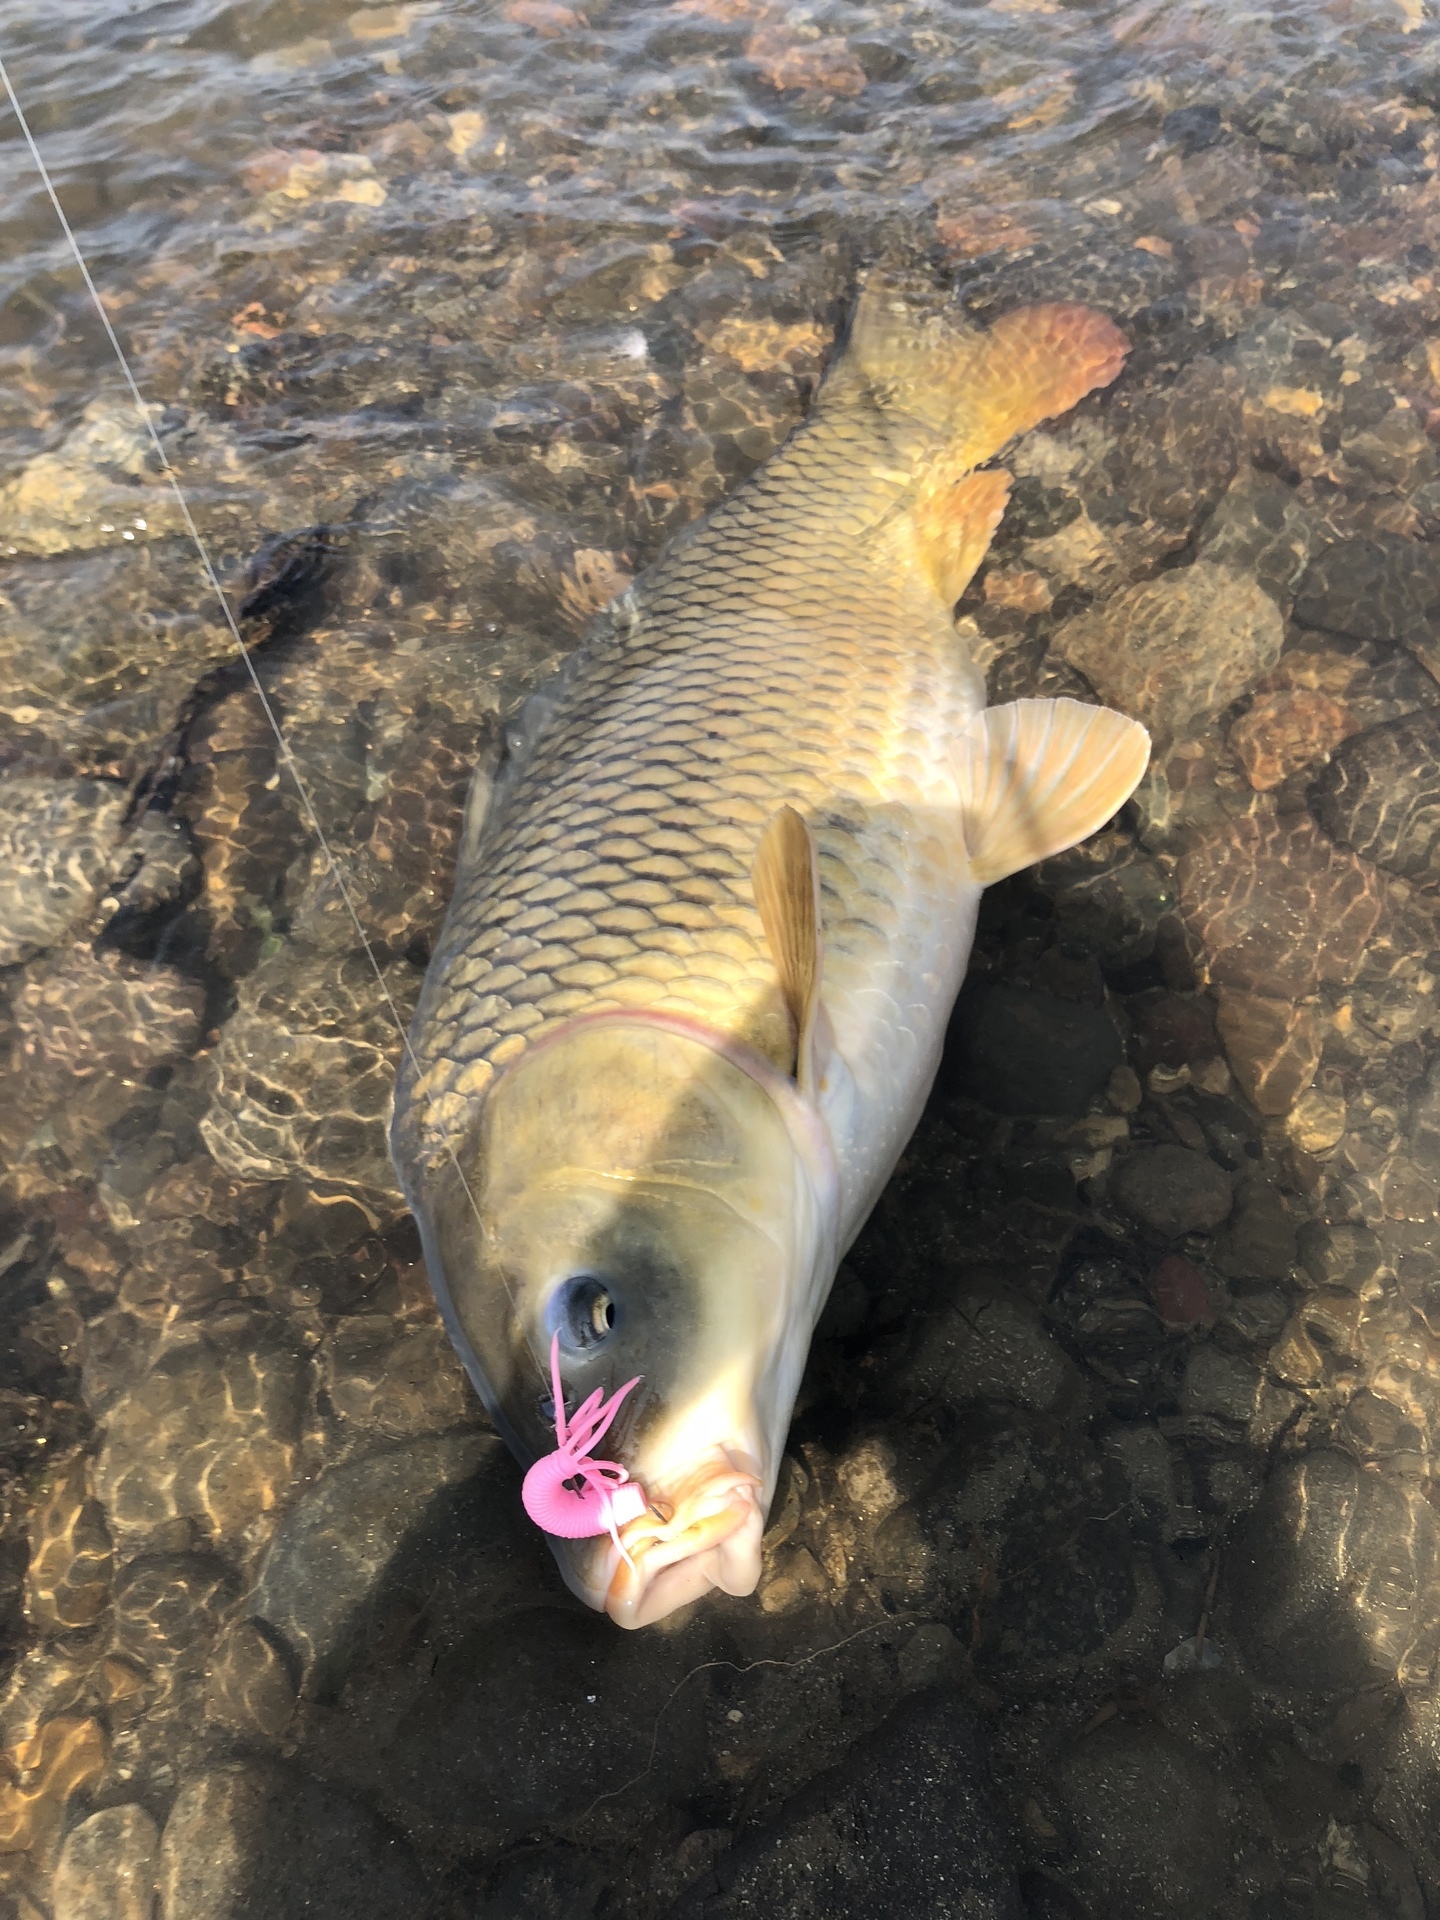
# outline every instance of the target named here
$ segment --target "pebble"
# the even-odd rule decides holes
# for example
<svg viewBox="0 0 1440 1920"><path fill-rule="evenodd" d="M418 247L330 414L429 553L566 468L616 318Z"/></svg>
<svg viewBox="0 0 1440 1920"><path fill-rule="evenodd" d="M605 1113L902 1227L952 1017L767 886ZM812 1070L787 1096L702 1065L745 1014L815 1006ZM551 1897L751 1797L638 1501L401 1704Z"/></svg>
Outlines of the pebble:
<svg viewBox="0 0 1440 1920"><path fill-rule="evenodd" d="M982 1291L967 1289L945 1312L923 1317L913 1330L908 1358L897 1368L896 1385L907 1407L931 1409L938 1405L951 1410L973 1402L998 1401L1047 1414L1080 1397L1079 1372L1044 1327L1034 1307L1004 1288Z"/></svg>
<svg viewBox="0 0 1440 1920"><path fill-rule="evenodd" d="M1089 1006L1004 982L976 981L966 986L951 1022L943 1078L945 1086L1004 1114L1081 1114L1103 1088L1123 1057L1119 1035L1104 1008Z"/></svg>
<svg viewBox="0 0 1440 1920"><path fill-rule="evenodd" d="M1193 1232L1211 1232L1225 1221L1232 1208L1232 1187L1229 1177L1205 1155L1183 1146L1162 1145L1135 1149L1117 1166L1110 1187L1118 1203L1142 1225L1169 1239Z"/></svg>
<svg viewBox="0 0 1440 1920"><path fill-rule="evenodd" d="M1278 660L1284 636L1283 622L1274 602L1253 579L1203 560L1122 591L1097 609L1075 616L1057 629L1050 642L1054 650L1084 675L1104 701L1143 721L1162 747L1191 733L1199 723L1227 706Z"/></svg>
<svg viewBox="0 0 1440 1920"><path fill-rule="evenodd" d="M1299 1259L1316 1286L1342 1287L1360 1293L1380 1268L1383 1256L1380 1240L1369 1227L1353 1223L1328 1224L1322 1221L1309 1221L1300 1228L1297 1238Z"/></svg>
<svg viewBox="0 0 1440 1920"><path fill-rule="evenodd" d="M168 1682L180 1672L198 1672L205 1665L212 1643L236 1596L237 1583L232 1569L215 1557L189 1553L143 1555L129 1562L117 1578L113 1629L115 1651L157 1680Z"/></svg>
<svg viewBox="0 0 1440 1920"><path fill-rule="evenodd" d="M1258 792L1269 792L1305 767L1326 759L1343 741L1357 732L1359 723L1343 706L1320 691L1302 689L1260 694L1230 730L1230 742L1252 787Z"/></svg>
<svg viewBox="0 0 1440 1920"><path fill-rule="evenodd" d="M1430 708L1361 732L1342 745L1316 779L1309 799L1318 822L1332 838L1374 863L1415 882L1430 883L1440 877L1440 712Z"/></svg>
<svg viewBox="0 0 1440 1920"><path fill-rule="evenodd" d="M1252 1170L1237 1181L1237 1202L1223 1231L1217 1237L1212 1256L1219 1271L1233 1281L1286 1281L1297 1258L1297 1231L1295 1222L1276 1186Z"/></svg>
<svg viewBox="0 0 1440 1920"><path fill-rule="evenodd" d="M214 1095L199 1130L218 1165L237 1179L270 1180L301 1173L313 1181L335 1181L385 1195L398 1191L388 1153L387 1129L399 1043L392 1011L363 953L325 954L289 942L242 980L237 1008L225 1024L217 1053ZM418 969L403 960L388 968L385 980L402 1021L408 1019L421 980Z"/></svg>
<svg viewBox="0 0 1440 1920"><path fill-rule="evenodd" d="M482 1413L453 1347L441 1326L407 1326L386 1315L366 1314L338 1319L320 1354L321 1368L330 1404L339 1417L361 1434L378 1434L390 1439L406 1439L474 1423Z"/></svg>
<svg viewBox="0 0 1440 1920"><path fill-rule="evenodd" d="M1264 1679L1317 1701L1402 1677L1429 1676L1440 1636L1440 1523L1421 1493L1366 1471L1344 1454L1319 1447L1274 1469L1227 1572L1235 1630L1247 1658Z"/></svg>
<svg viewBox="0 0 1440 1920"><path fill-rule="evenodd" d="M1171 1254L1165 1256L1151 1272L1147 1284L1161 1319L1169 1326L1184 1327L1213 1324L1215 1309L1204 1274L1191 1262L1179 1255Z"/></svg>
<svg viewBox="0 0 1440 1920"><path fill-rule="evenodd" d="M1338 1144L1344 1134L1347 1120L1347 1104L1343 1095L1313 1087L1302 1095L1287 1118L1287 1131L1290 1137L1303 1152L1316 1155L1326 1153Z"/></svg>
<svg viewBox="0 0 1440 1920"><path fill-rule="evenodd" d="M1232 1426L1247 1427L1255 1412L1262 1376L1252 1361L1208 1342L1194 1348L1188 1358L1179 1398L1182 1415L1208 1417Z"/></svg>
<svg viewBox="0 0 1440 1920"><path fill-rule="evenodd" d="M1319 537L1320 517L1278 478L1247 465L1240 470L1201 532L1199 545L1202 558L1236 573L1253 576L1264 591L1281 604L1288 601L1304 572Z"/></svg>
<svg viewBox="0 0 1440 1920"><path fill-rule="evenodd" d="M53 1920L153 1920L159 1836L155 1821L143 1807L130 1803L110 1807L89 1816L69 1833L61 1850L50 1890Z"/></svg>

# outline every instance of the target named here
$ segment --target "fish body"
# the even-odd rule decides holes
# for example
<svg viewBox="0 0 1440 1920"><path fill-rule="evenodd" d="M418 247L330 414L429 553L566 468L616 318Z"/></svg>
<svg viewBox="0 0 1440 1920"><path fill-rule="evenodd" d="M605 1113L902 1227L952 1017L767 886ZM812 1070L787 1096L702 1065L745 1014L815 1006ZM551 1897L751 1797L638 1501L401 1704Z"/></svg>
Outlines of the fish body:
<svg viewBox="0 0 1440 1920"><path fill-rule="evenodd" d="M981 467L1009 439L1115 377L1126 348L1110 322L1080 306L1025 308L983 333L924 316L873 282L810 415L764 467L614 603L552 683L529 701L460 864L452 906L427 976L398 1087L392 1145L450 1333L501 1430L526 1465L553 1446L548 1359L557 1340L567 1404L641 1375L607 1441L649 1503L617 1536L553 1542L569 1585L625 1625L645 1624L713 1587L744 1594L759 1580L761 1534L810 1337L842 1254L864 1222L920 1115L966 966L982 886L1095 830L1129 796L1149 752L1143 729L1106 710L1060 701L985 710L984 681L959 640L951 614L1003 511L1009 475Z"/></svg>

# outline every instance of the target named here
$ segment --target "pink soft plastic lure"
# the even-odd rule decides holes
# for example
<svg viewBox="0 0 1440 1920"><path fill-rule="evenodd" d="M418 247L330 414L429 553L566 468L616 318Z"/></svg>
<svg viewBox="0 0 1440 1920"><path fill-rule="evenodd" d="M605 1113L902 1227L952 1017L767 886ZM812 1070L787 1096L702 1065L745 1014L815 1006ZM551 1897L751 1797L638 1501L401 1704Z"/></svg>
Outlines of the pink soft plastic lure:
<svg viewBox="0 0 1440 1920"><path fill-rule="evenodd" d="M557 1335L553 1336L550 1357L557 1449L533 1462L522 1485L522 1499L528 1516L547 1533L569 1539L589 1537L608 1532L628 1564L630 1559L619 1537L619 1527L647 1510L645 1493L620 1464L591 1457L590 1451L604 1437L623 1401L643 1376L635 1376L606 1401L598 1387L566 1422Z"/></svg>

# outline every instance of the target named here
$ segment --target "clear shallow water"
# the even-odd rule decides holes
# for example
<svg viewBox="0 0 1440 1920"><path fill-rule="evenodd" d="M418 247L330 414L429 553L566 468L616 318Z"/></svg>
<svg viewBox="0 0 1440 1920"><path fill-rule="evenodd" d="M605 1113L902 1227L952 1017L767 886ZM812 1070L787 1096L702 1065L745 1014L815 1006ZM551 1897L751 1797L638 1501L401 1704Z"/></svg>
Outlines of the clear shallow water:
<svg viewBox="0 0 1440 1920"><path fill-rule="evenodd" d="M516 1479L447 1352L383 1152L394 1030L295 804L12 124L0 218L0 955L7 1076L0 1128L4 1310L0 1884L14 1914L186 1916L918 1913L1415 1917L1440 1901L1435 1396L1437 734L1440 48L1421 5L1298 7L559 7L173 8L0 14L0 47L208 539L402 1010L414 995L446 898L468 772L595 607L763 459L805 409L863 266L884 253L951 287L980 319L1037 296L1093 300L1136 342L1121 383L1015 453L1016 499L961 614L999 697L1092 690L1148 719L1160 749L1140 801L1091 849L996 891L928 1120L841 1280L814 1352L757 1600L713 1602L634 1640L577 1611L519 1517Z"/></svg>

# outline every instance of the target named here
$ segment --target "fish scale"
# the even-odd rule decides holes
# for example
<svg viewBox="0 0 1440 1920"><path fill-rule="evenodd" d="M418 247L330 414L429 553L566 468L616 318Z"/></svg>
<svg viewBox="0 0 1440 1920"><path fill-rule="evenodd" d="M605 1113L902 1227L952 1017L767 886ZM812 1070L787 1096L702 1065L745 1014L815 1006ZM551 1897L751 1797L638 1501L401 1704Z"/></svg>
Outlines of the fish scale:
<svg viewBox="0 0 1440 1920"><path fill-rule="evenodd" d="M1084 836L1128 797L1146 761L1144 730L1116 714L1066 701L1018 703L982 717L985 688L951 616L1002 512L1010 476L974 470L1009 438L1115 376L1125 348L1110 322L1079 307L1025 309L982 334L931 324L878 284L867 292L811 416L766 466L607 611L573 659L522 710L428 972L397 1091L392 1151L418 1221L445 1324L496 1422L527 1466L528 1511L547 1529L572 1590L626 1626L646 1625L713 1586L748 1594L759 1580L762 1529L810 1336L836 1269L920 1115L964 970L982 886ZM618 1412L614 1460L578 1471L563 1414L572 1406Z"/></svg>

